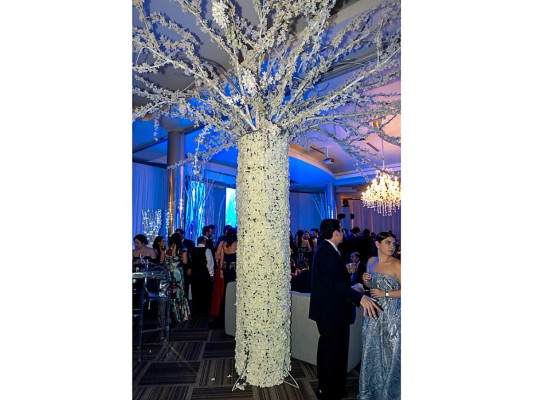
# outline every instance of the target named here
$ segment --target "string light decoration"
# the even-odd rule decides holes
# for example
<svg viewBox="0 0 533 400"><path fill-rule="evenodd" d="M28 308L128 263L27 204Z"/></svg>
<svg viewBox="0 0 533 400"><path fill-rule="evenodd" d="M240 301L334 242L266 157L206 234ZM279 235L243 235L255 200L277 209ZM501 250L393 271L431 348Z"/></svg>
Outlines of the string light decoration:
<svg viewBox="0 0 533 400"><path fill-rule="evenodd" d="M162 210L160 209L156 210L156 211L148 209L149 210L142 210L142 219L143 231L149 242L150 247L151 246L155 238L158 234L161 227L162 219Z"/></svg>

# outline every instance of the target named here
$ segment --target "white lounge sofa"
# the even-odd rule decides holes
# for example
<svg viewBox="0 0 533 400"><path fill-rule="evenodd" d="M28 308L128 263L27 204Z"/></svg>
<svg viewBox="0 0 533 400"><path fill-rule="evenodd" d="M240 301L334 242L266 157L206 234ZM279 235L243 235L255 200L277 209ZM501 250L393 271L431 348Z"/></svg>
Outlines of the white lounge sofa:
<svg viewBox="0 0 533 400"><path fill-rule="evenodd" d="M309 310L310 294L291 291L291 356L296 359L301 360L316 365L316 354L319 335L315 321L308 319ZM362 347L362 339L361 335L363 318L362 309L357 306L355 322L350 327L348 362L347 373L358 365L361 359ZM227 285L226 292L225 315L225 332L229 335L235 336L236 328L236 283L232 282Z"/></svg>

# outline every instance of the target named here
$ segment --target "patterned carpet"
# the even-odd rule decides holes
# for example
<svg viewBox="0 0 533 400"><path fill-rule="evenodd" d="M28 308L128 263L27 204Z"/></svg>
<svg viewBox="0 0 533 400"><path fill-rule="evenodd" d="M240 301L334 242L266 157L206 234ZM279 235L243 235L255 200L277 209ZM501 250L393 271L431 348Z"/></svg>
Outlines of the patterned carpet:
<svg viewBox="0 0 533 400"><path fill-rule="evenodd" d="M144 333L142 337L141 360L139 362L139 352L134 345L132 353L133 358L132 379L133 386L132 395L133 400L204 400L208 399L275 400L317 400L314 392L317 387L316 366L292 358L291 374L300 388L297 388L288 383L268 388L260 388L248 385L244 391L238 389L231 391L237 377L234 362L235 340L221 329L209 330L208 325L208 318L197 318L180 324L172 329L169 342L161 341L159 332ZM355 399L358 388L358 372L354 369L348 374L347 387L348 395L345 399Z"/></svg>

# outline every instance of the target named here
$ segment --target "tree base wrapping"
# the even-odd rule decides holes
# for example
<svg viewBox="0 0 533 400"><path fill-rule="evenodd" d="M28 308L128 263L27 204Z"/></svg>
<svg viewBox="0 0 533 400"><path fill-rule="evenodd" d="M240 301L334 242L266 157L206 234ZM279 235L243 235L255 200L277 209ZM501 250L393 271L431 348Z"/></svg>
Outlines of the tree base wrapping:
<svg viewBox="0 0 533 400"><path fill-rule="evenodd" d="M265 121L258 132L246 135L239 139L238 146L237 204L238 224L237 285L236 370L242 381L260 387L268 387L281 384L290 372L290 254L288 236L290 222L289 213L288 140L278 127Z"/></svg>

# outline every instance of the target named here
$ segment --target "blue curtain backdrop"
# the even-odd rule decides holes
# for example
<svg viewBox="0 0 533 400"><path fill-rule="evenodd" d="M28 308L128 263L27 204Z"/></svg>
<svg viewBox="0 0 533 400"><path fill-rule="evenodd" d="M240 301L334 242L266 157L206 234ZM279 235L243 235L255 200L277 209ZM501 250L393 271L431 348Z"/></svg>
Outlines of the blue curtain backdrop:
<svg viewBox="0 0 533 400"><path fill-rule="evenodd" d="M132 242L135 235L144 232L142 224L142 210L153 210L162 209L162 224L158 235L166 236L166 230L165 221L168 196L168 173L166 169L149 166L137 163L132 163Z"/></svg>
<svg viewBox="0 0 533 400"><path fill-rule="evenodd" d="M167 231L165 221L168 197L168 173L166 169L149 166L137 163L132 163L132 240L135 235L139 233L144 233L142 222L142 210L153 210L162 209L162 224L158 235L166 237ZM210 194L206 200L206 208L203 221L198 221L200 225L200 232L203 225L215 224L217 228L216 236L223 234L223 228L225 224L225 187L213 186L210 191ZM196 243L196 237L189 237Z"/></svg>
<svg viewBox="0 0 533 400"><path fill-rule="evenodd" d="M142 218L142 210L162 210L162 225L158 235L166 236L165 216L168 196L168 174L166 169L133 163L132 184L132 237L139 233L143 233ZM349 229L357 225L362 229L367 228L376 233L392 230L400 240L401 232L401 212L397 212L390 217L385 217L373 211L362 206L362 202L352 200L349 207L338 207L339 212L345 213L346 217L342 222L342 226ZM321 219L314 205L311 194L305 193L294 193L290 192L290 228L294 234L299 229L308 230L314 227L319 227ZM197 221L202 225L215 224L217 228L216 236L223 235L223 228L226 223L225 218L225 202L226 192L225 187L214 185L211 189L205 205L204 221ZM354 220L350 220L350 213L354 214ZM190 237L195 243L197 238Z"/></svg>

